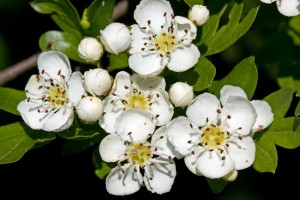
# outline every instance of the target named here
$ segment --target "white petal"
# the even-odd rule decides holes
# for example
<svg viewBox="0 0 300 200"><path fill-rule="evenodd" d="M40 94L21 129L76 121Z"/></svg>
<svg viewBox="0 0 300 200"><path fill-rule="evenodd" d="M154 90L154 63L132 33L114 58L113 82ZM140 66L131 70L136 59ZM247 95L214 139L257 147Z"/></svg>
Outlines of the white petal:
<svg viewBox="0 0 300 200"><path fill-rule="evenodd" d="M191 153L199 143L200 141L199 132L200 132L197 126L191 122L188 118L181 116L172 120L167 126L167 133L168 139L172 145L174 145L176 151L183 155L186 155Z"/></svg>
<svg viewBox="0 0 300 200"><path fill-rule="evenodd" d="M246 136L248 137L242 137L242 139L240 139L236 137L232 137L229 143L229 147L227 148L228 152L228 154L235 163L235 169L239 170L247 168L253 164L255 157L255 150L256 152L255 144L253 140L250 136Z"/></svg>
<svg viewBox="0 0 300 200"><path fill-rule="evenodd" d="M77 105L83 96L86 96L87 94L85 90L83 85L82 74L79 72L73 72L71 76L68 82L67 81L68 86L68 90L67 93L70 100L70 102L74 104L74 106L78 106Z"/></svg>
<svg viewBox="0 0 300 200"><path fill-rule="evenodd" d="M151 140L151 145L155 145L153 146L157 147L157 151L154 153L160 155L170 156L173 158L175 157L179 159L183 156L177 152L174 147L169 141L166 134L167 130L168 129L164 126L156 130L154 134L152 135Z"/></svg>
<svg viewBox="0 0 300 200"><path fill-rule="evenodd" d="M157 121L157 126L161 126L167 124L171 119L174 113L174 109L173 105L169 102L169 100L167 92L160 90L155 93L159 95L159 97L155 99L155 100L151 105L149 111L156 119Z"/></svg>
<svg viewBox="0 0 300 200"><path fill-rule="evenodd" d="M181 44L188 45L196 38L197 32L197 27L187 18L179 16L177 16L176 15L175 20L177 24L177 32L176 34L177 38L183 38L184 40Z"/></svg>
<svg viewBox="0 0 300 200"><path fill-rule="evenodd" d="M26 96L31 98L38 99L36 98L40 98L47 92L46 90L43 86L44 83L43 80L39 79L37 75L32 75L28 81L25 87Z"/></svg>
<svg viewBox="0 0 300 200"><path fill-rule="evenodd" d="M139 88L140 90L147 91L155 90L161 88L163 90L165 90L166 84L165 79L162 77L144 77L137 74L133 74L131 78L133 82L135 82Z"/></svg>
<svg viewBox="0 0 300 200"><path fill-rule="evenodd" d="M123 109L116 106L117 105L111 102L113 101L117 102L116 98L115 98L111 95L109 95L103 100L104 108L103 114L101 118L99 120L99 125L108 133L115 133L115 123L117 118L123 111Z"/></svg>
<svg viewBox="0 0 300 200"><path fill-rule="evenodd" d="M18 104L17 109L20 113L22 117L22 118L27 125L33 129L39 130L40 128L41 130L46 120L52 113L38 112L38 108L42 107L41 106L41 105L30 102L27 102L27 100L23 100Z"/></svg>
<svg viewBox="0 0 300 200"><path fill-rule="evenodd" d="M260 0L261 2L269 4L276 1L277 0Z"/></svg>
<svg viewBox="0 0 300 200"><path fill-rule="evenodd" d="M72 71L69 59L66 55L58 51L48 51L46 52L42 52L39 56L37 62L38 68L40 75L48 79L50 78L60 80L59 73L64 76L66 81L68 81ZM45 72L43 75L43 70L45 70Z"/></svg>
<svg viewBox="0 0 300 200"><path fill-rule="evenodd" d="M256 120L257 115L253 106L252 105L248 100L243 97L230 96L222 109L221 117L222 121L226 120L227 130L231 133L236 133L244 135L248 135L250 133L251 129L254 124Z"/></svg>
<svg viewBox="0 0 300 200"><path fill-rule="evenodd" d="M186 166L190 171L196 175L201 176L202 176L201 172L197 169L196 163L197 159L201 153L206 149L200 146L197 146L193 153L189 154L184 157L184 161Z"/></svg>
<svg viewBox="0 0 300 200"><path fill-rule="evenodd" d="M147 165L145 169L145 173L144 180L145 185L148 190L154 193L161 194L165 193L170 191L174 182L176 175L176 168L175 164L173 160L169 161L168 159L164 159L159 157L152 160L153 161L153 165ZM154 161L158 161L157 163ZM160 163L163 162L165 163Z"/></svg>
<svg viewBox="0 0 300 200"><path fill-rule="evenodd" d="M151 135L152 135L155 129L155 125L152 121L152 116L148 113L145 111L138 109L129 109L125 111L117 118L115 125L116 131L119 134L123 140L133 142L131 143L136 143L143 142Z"/></svg>
<svg viewBox="0 0 300 200"><path fill-rule="evenodd" d="M257 132L269 126L272 122L274 118L274 116L272 112L272 109L268 103L264 101L260 100L252 100L251 103L254 107L257 114L256 122L252 128L252 131Z"/></svg>
<svg viewBox="0 0 300 200"><path fill-rule="evenodd" d="M220 103L216 96L212 94L208 93L204 93L202 94L197 96L187 108L186 114L188 118L199 126L201 126L205 125L207 118L208 122L215 123L217 122L217 119L218 115L217 110L220 109Z"/></svg>
<svg viewBox="0 0 300 200"><path fill-rule="evenodd" d="M74 115L73 108L72 108L68 106L63 106L46 121L43 127L43 130L48 131L58 132L61 131L68 129L71 125L73 121Z"/></svg>
<svg viewBox="0 0 300 200"><path fill-rule="evenodd" d="M171 23L171 15L174 15L170 4L169 1L163 0L150 0L152 1L146 0L142 0L136 8L134 12L134 18L141 28L142 27L148 27L148 20L152 21L150 25L152 29L158 36L161 30L161 26L163 25L166 27L170 27ZM165 12L166 16L164 17Z"/></svg>
<svg viewBox="0 0 300 200"><path fill-rule="evenodd" d="M198 47L193 44L191 44L187 46L182 45L178 47L174 50L171 53L170 57L171 57L170 61L167 66L170 70L177 72L182 72L187 70L191 68L197 63L200 56L200 53Z"/></svg>
<svg viewBox="0 0 300 200"><path fill-rule="evenodd" d="M112 91L111 93L113 93L121 97L122 98L128 97L131 93L131 79L130 74L124 71L121 71L117 73L113 84Z"/></svg>
<svg viewBox="0 0 300 200"><path fill-rule="evenodd" d="M197 168L205 177L214 179L216 178L220 178L224 176L230 172L234 169L234 161L227 155L223 157L223 159L215 152L217 151L206 151L200 154L196 162Z"/></svg>
<svg viewBox="0 0 300 200"><path fill-rule="evenodd" d="M279 0L281 1L277 1L277 3L278 11L282 14L289 17L296 16L300 14L300 1L298 0Z"/></svg>
<svg viewBox="0 0 300 200"><path fill-rule="evenodd" d="M122 140L118 134L110 134L103 138L99 146L99 152L101 157L103 161L108 162L117 162L126 151L126 145L124 145L124 141Z"/></svg>
<svg viewBox="0 0 300 200"><path fill-rule="evenodd" d="M130 56L128 61L129 65L130 68L137 73L144 76L155 76L161 73L165 67L163 64L163 58L157 53L155 53L147 55L144 56L139 53L138 53Z"/></svg>
<svg viewBox="0 0 300 200"><path fill-rule="evenodd" d="M140 172L134 172L133 166L129 166L132 164L125 164L122 171L122 168L117 166L118 167L113 168L106 178L106 186L107 192L111 194L120 196L132 194L136 192L140 189L142 182L142 176L141 178ZM124 171L125 173L122 172Z"/></svg>
<svg viewBox="0 0 300 200"><path fill-rule="evenodd" d="M142 52L141 48L145 48L145 46L144 44L149 42L149 39L147 35L141 31L140 27L136 24L135 24L131 26L131 30L130 31L132 40L131 45L129 51L130 54L133 54Z"/></svg>
<svg viewBox="0 0 300 200"><path fill-rule="evenodd" d="M225 104L229 96L236 96L245 97L243 98L248 99L246 93L245 94L244 90L237 86L228 85L224 85L226 86L223 86L220 92L220 100L222 104L222 105L226 105Z"/></svg>

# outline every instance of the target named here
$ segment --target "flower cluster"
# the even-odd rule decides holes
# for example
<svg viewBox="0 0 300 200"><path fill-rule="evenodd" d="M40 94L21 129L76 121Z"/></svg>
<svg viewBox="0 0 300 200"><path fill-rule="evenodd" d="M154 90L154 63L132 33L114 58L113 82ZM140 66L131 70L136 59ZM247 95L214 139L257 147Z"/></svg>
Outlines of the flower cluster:
<svg viewBox="0 0 300 200"><path fill-rule="evenodd" d="M132 74L126 71L120 71L112 78L106 69L99 68L91 69L82 73L78 71L72 72L69 60L63 53L56 51L50 51L41 53L38 59L39 74L31 76L25 88L27 98L18 104L17 108L27 125L33 129L57 132L68 129L72 124L75 115L86 124L97 123L107 134L99 144L99 153L103 161L116 164L106 177L106 188L109 193L115 195L127 195L136 192L143 186L153 193L163 194L170 191L176 176L175 158L179 160L183 158L187 167L192 173L213 179L218 178L223 178L228 181L233 181L237 176L238 171L250 167L254 162L256 149L253 137L255 133L268 127L273 122L273 114L270 106L266 101L258 100L249 100L243 89L237 86L227 85L223 86L220 92L220 100L213 94L205 92L197 95L194 94L193 87L183 82L177 82L169 86L162 75L164 70L169 70L173 72L181 72L190 69L197 63L200 56L199 49L192 43L197 35L197 26L204 24L209 19L209 12L205 6L197 6L192 8L189 13L189 19L181 16L175 16L169 2L165 0L142 0L134 11L134 18L137 23L128 27L121 23L112 23L101 31L98 38L85 37L78 46L78 55L88 62L94 62L100 59L104 50L112 54L118 54L126 51L130 54L128 62ZM186 109L186 116L173 117L175 108Z"/></svg>

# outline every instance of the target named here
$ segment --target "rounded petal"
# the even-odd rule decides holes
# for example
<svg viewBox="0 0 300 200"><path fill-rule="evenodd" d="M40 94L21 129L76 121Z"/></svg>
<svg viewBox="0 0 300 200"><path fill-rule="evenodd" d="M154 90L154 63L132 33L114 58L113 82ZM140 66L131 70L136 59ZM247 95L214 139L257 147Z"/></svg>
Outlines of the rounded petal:
<svg viewBox="0 0 300 200"><path fill-rule="evenodd" d="M203 147L199 146L197 146L193 153L189 154L184 157L184 161L186 166L190 171L196 175L201 176L202 176L201 172L197 169L196 162L196 161L198 157L205 149Z"/></svg>
<svg viewBox="0 0 300 200"><path fill-rule="evenodd" d="M173 14L173 11L169 1L163 0L152 0L150 1L146 0L142 0L136 7L135 11L134 12L134 18L141 28L142 27L148 27L148 20L152 21L151 22L150 27L151 25L151 30L153 30L158 36L162 28L161 27L162 25L166 27L170 27L171 23L171 19Z"/></svg>
<svg viewBox="0 0 300 200"><path fill-rule="evenodd" d="M183 40L182 44L187 45L188 45L196 38L197 34L197 27L187 18L181 16L177 16L176 15L175 20L177 24L177 32L176 34L177 38L183 38Z"/></svg>
<svg viewBox="0 0 300 200"><path fill-rule="evenodd" d="M70 100L70 102L74 104L74 106L78 106L77 105L83 96L86 96L87 94L84 88L83 83L82 74L79 72L73 72L71 76L68 82L67 81L68 86L68 90L67 93Z"/></svg>
<svg viewBox="0 0 300 200"><path fill-rule="evenodd" d="M244 135L248 135L250 132L256 120L257 115L254 108L250 102L246 99L244 97L230 96L226 102L226 103L222 109L221 118L223 122L226 121L226 129L231 133L236 133Z"/></svg>
<svg viewBox="0 0 300 200"><path fill-rule="evenodd" d="M73 108L72 108L68 106L63 106L65 107L62 107L49 118L45 123L42 129L46 131L60 132L61 131L68 129L72 124L74 117L74 115Z"/></svg>
<svg viewBox="0 0 300 200"><path fill-rule="evenodd" d="M216 178L220 178L224 176L233 170L235 166L233 161L228 155L224 156L221 158L216 151L206 151L201 153L198 158L196 162L197 169L202 173L205 177L214 179Z"/></svg>
<svg viewBox="0 0 300 200"><path fill-rule="evenodd" d="M130 68L137 73L143 76L155 76L161 73L165 67L163 64L163 58L157 53L150 54L148 55L144 55L144 56L139 53L138 53L130 56L128 61L129 65Z"/></svg>
<svg viewBox="0 0 300 200"><path fill-rule="evenodd" d="M125 111L117 118L115 125L116 131L124 141L129 141L133 143L135 143L144 142L148 137L152 135L155 129L155 125L152 121L152 116L148 113L145 111L138 109L129 109Z"/></svg>
<svg viewBox="0 0 300 200"><path fill-rule="evenodd" d="M242 137L242 139L236 137L232 137L229 143L229 147L227 148L228 152L228 154L234 162L235 164L235 169L238 170L244 169L247 168L253 164L255 157L255 153L256 149L255 144L253 140L250 136L246 136L248 137Z"/></svg>
<svg viewBox="0 0 300 200"><path fill-rule="evenodd" d="M187 108L186 113L187 117L192 121L199 126L204 126L207 120L208 120L208 122L216 123L218 118L218 114L217 110L220 109L220 103L216 96L212 94L208 93L204 93L202 94L197 96L191 103Z"/></svg>
<svg viewBox="0 0 300 200"><path fill-rule="evenodd" d="M37 62L38 68L40 75L46 78L47 79L52 78L54 81L55 79L60 80L60 78L59 74L65 77L65 79L67 82L72 72L70 62L67 56L61 52L57 51L48 51L46 52L42 52L39 56Z"/></svg>
<svg viewBox="0 0 300 200"><path fill-rule="evenodd" d="M160 90L155 93L159 95L151 105L149 111L156 119L157 121L156 125L159 126L161 126L167 124L171 120L174 113L174 109L173 105L169 102L169 100L167 92Z"/></svg>
<svg viewBox="0 0 300 200"><path fill-rule="evenodd" d="M140 90L146 91L159 89L160 87L163 90L165 90L166 84L165 78L156 76L154 77L145 77L141 76L138 74L133 74L131 78L132 81L136 83Z"/></svg>
<svg viewBox="0 0 300 200"><path fill-rule="evenodd" d="M269 126L272 122L274 118L274 116L272 112L272 109L269 104L265 101L259 100L252 100L251 103L254 107L257 114L256 122L252 128L252 131L257 132Z"/></svg>
<svg viewBox="0 0 300 200"><path fill-rule="evenodd" d="M199 134L200 132L197 126L192 123L188 118L181 116L172 120L167 126L167 133L168 139L172 145L174 145L175 150L179 152L180 154L185 155L190 154L196 147L199 144L200 140Z"/></svg>
<svg viewBox="0 0 300 200"><path fill-rule="evenodd" d="M282 14L289 17L296 16L300 14L300 1L298 0L281 0L276 2L277 4L278 11Z"/></svg>
<svg viewBox="0 0 300 200"><path fill-rule="evenodd" d="M84 86L87 91L88 92L93 95L100 95L98 96L106 95L110 88L112 84L112 80L107 70L99 68L94 68L96 69L90 69L90 70L85 72L84 75Z"/></svg>
<svg viewBox="0 0 300 200"><path fill-rule="evenodd" d="M222 178L227 181L233 181L237 178L238 172L238 171L234 169L235 170L233 170L223 177Z"/></svg>
<svg viewBox="0 0 300 200"><path fill-rule="evenodd" d="M131 89L130 91L131 85L131 78L130 74L124 71L121 71L116 74L114 82L112 87L111 94L115 94L120 97L123 98L128 97L131 93Z"/></svg>
<svg viewBox="0 0 300 200"><path fill-rule="evenodd" d="M142 182L142 178L140 174L140 172L134 172L134 166L131 166L131 164L125 164L122 168L118 166L112 169L111 171L108 175L106 179L106 186L107 192L111 194L120 196L132 194L136 192L140 189Z"/></svg>
<svg viewBox="0 0 300 200"><path fill-rule="evenodd" d="M237 86L228 85L224 85L226 86L223 86L220 92L220 100L222 104L222 105L226 105L225 104L229 96L238 96L243 97L248 100L247 95L244 91L244 90Z"/></svg>
<svg viewBox="0 0 300 200"><path fill-rule="evenodd" d="M167 66L170 70L177 72L182 72L187 70L191 68L197 63L200 56L200 52L198 48L193 44L191 44L187 46L182 45L178 47L174 50L171 53L170 57L171 57L170 61Z"/></svg>
<svg viewBox="0 0 300 200"><path fill-rule="evenodd" d="M99 146L99 152L101 157L103 161L108 162L117 162L126 151L126 145L124 145L124 141L122 140L118 134L110 134L103 138Z"/></svg>
<svg viewBox="0 0 300 200"><path fill-rule="evenodd" d="M22 117L22 118L27 125L33 129L38 130L42 129L44 124L48 117L49 117L53 114L52 112L48 113L44 112L38 112L38 110L41 106L41 105L30 102L26 101L28 100L23 100L17 105L17 109L20 113Z"/></svg>
<svg viewBox="0 0 300 200"><path fill-rule="evenodd" d="M44 83L43 82L39 77L38 75L32 75L28 81L25 87L26 96L32 98L41 98L47 91L43 86Z"/></svg>
<svg viewBox="0 0 300 200"><path fill-rule="evenodd" d="M131 34L131 38L132 40L130 48L129 49L129 53L131 54L140 53L143 51L140 49L145 48L145 46L144 44L149 42L149 39L147 35L141 31L140 27L136 24L132 25L131 26L130 32Z"/></svg>
<svg viewBox="0 0 300 200"><path fill-rule="evenodd" d="M175 164L173 160L165 159L158 157L159 158L152 159L153 163L153 165L148 165L145 167L145 171L144 182L147 189L153 193L162 194L170 191L174 182L176 175L176 168Z"/></svg>
<svg viewBox="0 0 300 200"><path fill-rule="evenodd" d="M177 152L174 147L169 141L166 134L167 130L168 129L164 126L156 130L154 134L152 135L151 140L151 145L155 145L153 146L157 147L157 151L154 153L158 155L170 156L173 158L175 157L179 159L180 158L183 156Z"/></svg>
<svg viewBox="0 0 300 200"><path fill-rule="evenodd" d="M269 4L276 1L277 0L260 0L261 2Z"/></svg>
<svg viewBox="0 0 300 200"><path fill-rule="evenodd" d="M78 116L78 118L87 124L93 123L99 120L102 115L103 111L103 101L97 97L93 96L87 96L81 99L76 107L76 112Z"/></svg>

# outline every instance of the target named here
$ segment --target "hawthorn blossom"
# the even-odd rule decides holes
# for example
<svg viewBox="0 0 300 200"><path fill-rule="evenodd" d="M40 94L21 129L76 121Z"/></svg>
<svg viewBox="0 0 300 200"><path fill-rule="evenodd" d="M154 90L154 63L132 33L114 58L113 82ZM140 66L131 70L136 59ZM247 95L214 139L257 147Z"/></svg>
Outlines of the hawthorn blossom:
<svg viewBox="0 0 300 200"><path fill-rule="evenodd" d="M99 124L106 132L111 133L115 133L115 123L117 118L121 113L130 108L137 108L146 111L152 115L152 119L157 126L161 126L166 124L170 121L172 117L174 112L174 106L170 103L168 94L165 90L166 84L164 78L160 77L142 77L137 74L131 75L124 71L120 71L116 76L111 90L109 94L104 98L104 112L103 116L99 119Z"/></svg>
<svg viewBox="0 0 300 200"><path fill-rule="evenodd" d="M152 116L148 113L142 110L133 108L125 111L121 114L116 123L116 134L110 134L101 141L99 148L100 155L103 161L108 162L117 162L116 167L111 170L106 179L106 188L109 193L115 195L128 195L137 192L144 184L148 190L154 193L162 194L170 191L176 175L176 167L173 158L174 156L172 146L168 144L165 129L162 127L153 133L155 129L155 125L152 121Z"/></svg>
<svg viewBox="0 0 300 200"><path fill-rule="evenodd" d="M195 25L200 26L204 24L208 21L209 17L209 11L206 6L202 5L194 4L196 5L193 5L191 9L190 9L188 13L188 17Z"/></svg>
<svg viewBox="0 0 300 200"><path fill-rule="evenodd" d="M192 41L196 38L197 32L196 26L187 18L180 16L175 16L169 1L163 0L142 0L136 8L134 12L134 18L138 24L131 25L131 31L130 29L132 41L129 51L131 55L129 58L129 67L138 74L145 76L155 76L161 73L166 66L172 71L179 72L185 71L191 68L197 63L200 56L200 53L196 45L192 44Z"/></svg>
<svg viewBox="0 0 300 200"><path fill-rule="evenodd" d="M237 171L247 168L253 164L255 157L255 144L251 136L252 130L255 130L256 125L261 125L260 123L266 121L270 121L265 119L271 116L265 114L265 110L260 108L258 113L255 107L245 96L241 96L240 88L229 86L224 86L221 91L220 100L214 95L209 93L204 93L196 97L188 107L186 113L187 117L181 116L174 119L167 125L167 133L170 143L174 145L176 151L185 156L184 160L187 167L190 171L197 175L202 175L209 178L224 178L227 180L234 180L237 175Z"/></svg>
<svg viewBox="0 0 300 200"><path fill-rule="evenodd" d="M300 0L261 0L261 2L265 3L270 4L276 1L278 11L282 14L289 17L296 16L300 14Z"/></svg>
<svg viewBox="0 0 300 200"><path fill-rule="evenodd" d="M73 110L80 100L82 95L86 95L83 85L82 74L79 72L72 72L69 60L68 60L67 56L60 52L56 51L48 51L40 54L37 62L39 74L31 76L25 88L26 96L27 98L18 104L17 108L26 124L33 129L57 132L62 131L68 128L72 125L74 114Z"/></svg>

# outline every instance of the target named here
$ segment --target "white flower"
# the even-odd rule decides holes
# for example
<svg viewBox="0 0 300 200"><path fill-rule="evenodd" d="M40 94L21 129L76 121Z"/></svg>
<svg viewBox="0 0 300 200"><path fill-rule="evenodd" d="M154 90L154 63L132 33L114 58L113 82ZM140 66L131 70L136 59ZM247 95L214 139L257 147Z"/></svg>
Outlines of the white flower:
<svg viewBox="0 0 300 200"><path fill-rule="evenodd" d="M106 162L117 162L117 166L111 170L106 179L106 188L109 193L115 195L127 195L137 192L141 187L144 184L148 190L154 193L162 194L170 191L176 175L176 167L172 158L175 156L172 152L171 145L168 145L166 134L163 126L153 134L155 128L150 115L145 111L137 109L129 109L121 114L116 124L116 134L110 134L103 139L100 144L99 150L102 160ZM151 140L150 142L150 137L152 134Z"/></svg>
<svg viewBox="0 0 300 200"><path fill-rule="evenodd" d="M128 29L124 24L116 22L114 22L105 27L105 29L100 31L100 39L105 48L105 50L111 53L117 54L125 51L129 48L131 40L130 35L130 33Z"/></svg>
<svg viewBox="0 0 300 200"><path fill-rule="evenodd" d="M106 94L109 90L112 84L112 81L110 76L107 70L97 68L95 69L90 69L89 71L85 71L84 74L84 86L86 90L86 91L95 96L96 95L103 96L101 95L106 95Z"/></svg>
<svg viewBox="0 0 300 200"><path fill-rule="evenodd" d="M246 98L239 96L228 96L225 98L221 92L221 102L217 98L214 94L204 93L195 98L191 104L187 108L186 117L181 116L176 118L171 121L167 128L167 133L170 143L174 145L176 151L185 156L184 160L186 165L190 171L197 175L202 175L209 178L224 178L230 180L235 179L234 170L241 170L251 166L255 158L255 143L250 135L252 128L256 121L257 115L255 109L250 102ZM226 99L224 104L222 99Z"/></svg>
<svg viewBox="0 0 300 200"><path fill-rule="evenodd" d="M99 98L92 96L87 96L81 99L76 107L76 111L78 115L79 119L80 119L85 123L93 123L99 120L103 112L103 102Z"/></svg>
<svg viewBox="0 0 300 200"><path fill-rule="evenodd" d="M78 46L78 55L83 59L88 62L92 62L97 61L100 59L103 54L103 47L101 43L95 38L91 37L85 37L85 38L81 40Z"/></svg>
<svg viewBox="0 0 300 200"><path fill-rule="evenodd" d="M300 2L299 0L261 0L261 2L269 4L274 2L276 1L277 7L279 12L284 15L289 17L296 16L300 14Z"/></svg>
<svg viewBox="0 0 300 200"><path fill-rule="evenodd" d="M47 51L49 52L44 52L39 55L37 63L39 72L39 75L32 75L29 80L25 88L27 99L22 101L18 104L17 108L26 124L33 129L57 132L64 130L70 127L72 124L74 116L73 108L77 105L83 95L86 95L83 85L82 74L79 72L72 73L70 63L66 55L57 51Z"/></svg>
<svg viewBox="0 0 300 200"><path fill-rule="evenodd" d="M174 107L185 107L193 100L194 96L193 87L189 85L186 83L181 82L177 82L170 86L169 94L171 102L176 106Z"/></svg>
<svg viewBox="0 0 300 200"><path fill-rule="evenodd" d="M164 125L170 121L173 115L174 111L173 105L169 102L169 98L168 94L165 90L166 85L165 80L161 77L142 77L137 74L133 74L131 77L127 72L121 71L116 75L113 86L109 94L105 97L104 102L104 113L99 122L100 126L108 133L115 133L115 122L117 117L123 112L127 109L132 108L137 108L149 112L152 116L154 123L158 126Z"/></svg>
<svg viewBox="0 0 300 200"><path fill-rule="evenodd" d="M180 16L174 16L173 11L169 2L165 0L142 0L136 8L134 12L134 18L138 24L131 25L131 31L130 29L132 41L129 51L131 55L129 58L129 67L138 74L145 76L155 76L161 73L166 65L171 71L180 72L188 70L196 64L200 56L200 52L194 44L190 43L196 38L197 30L196 26L188 19Z"/></svg>
<svg viewBox="0 0 300 200"><path fill-rule="evenodd" d="M209 17L209 11L206 6L195 4L197 5L193 5L191 9L190 9L188 13L188 17L192 22L198 26L202 25L208 21Z"/></svg>

